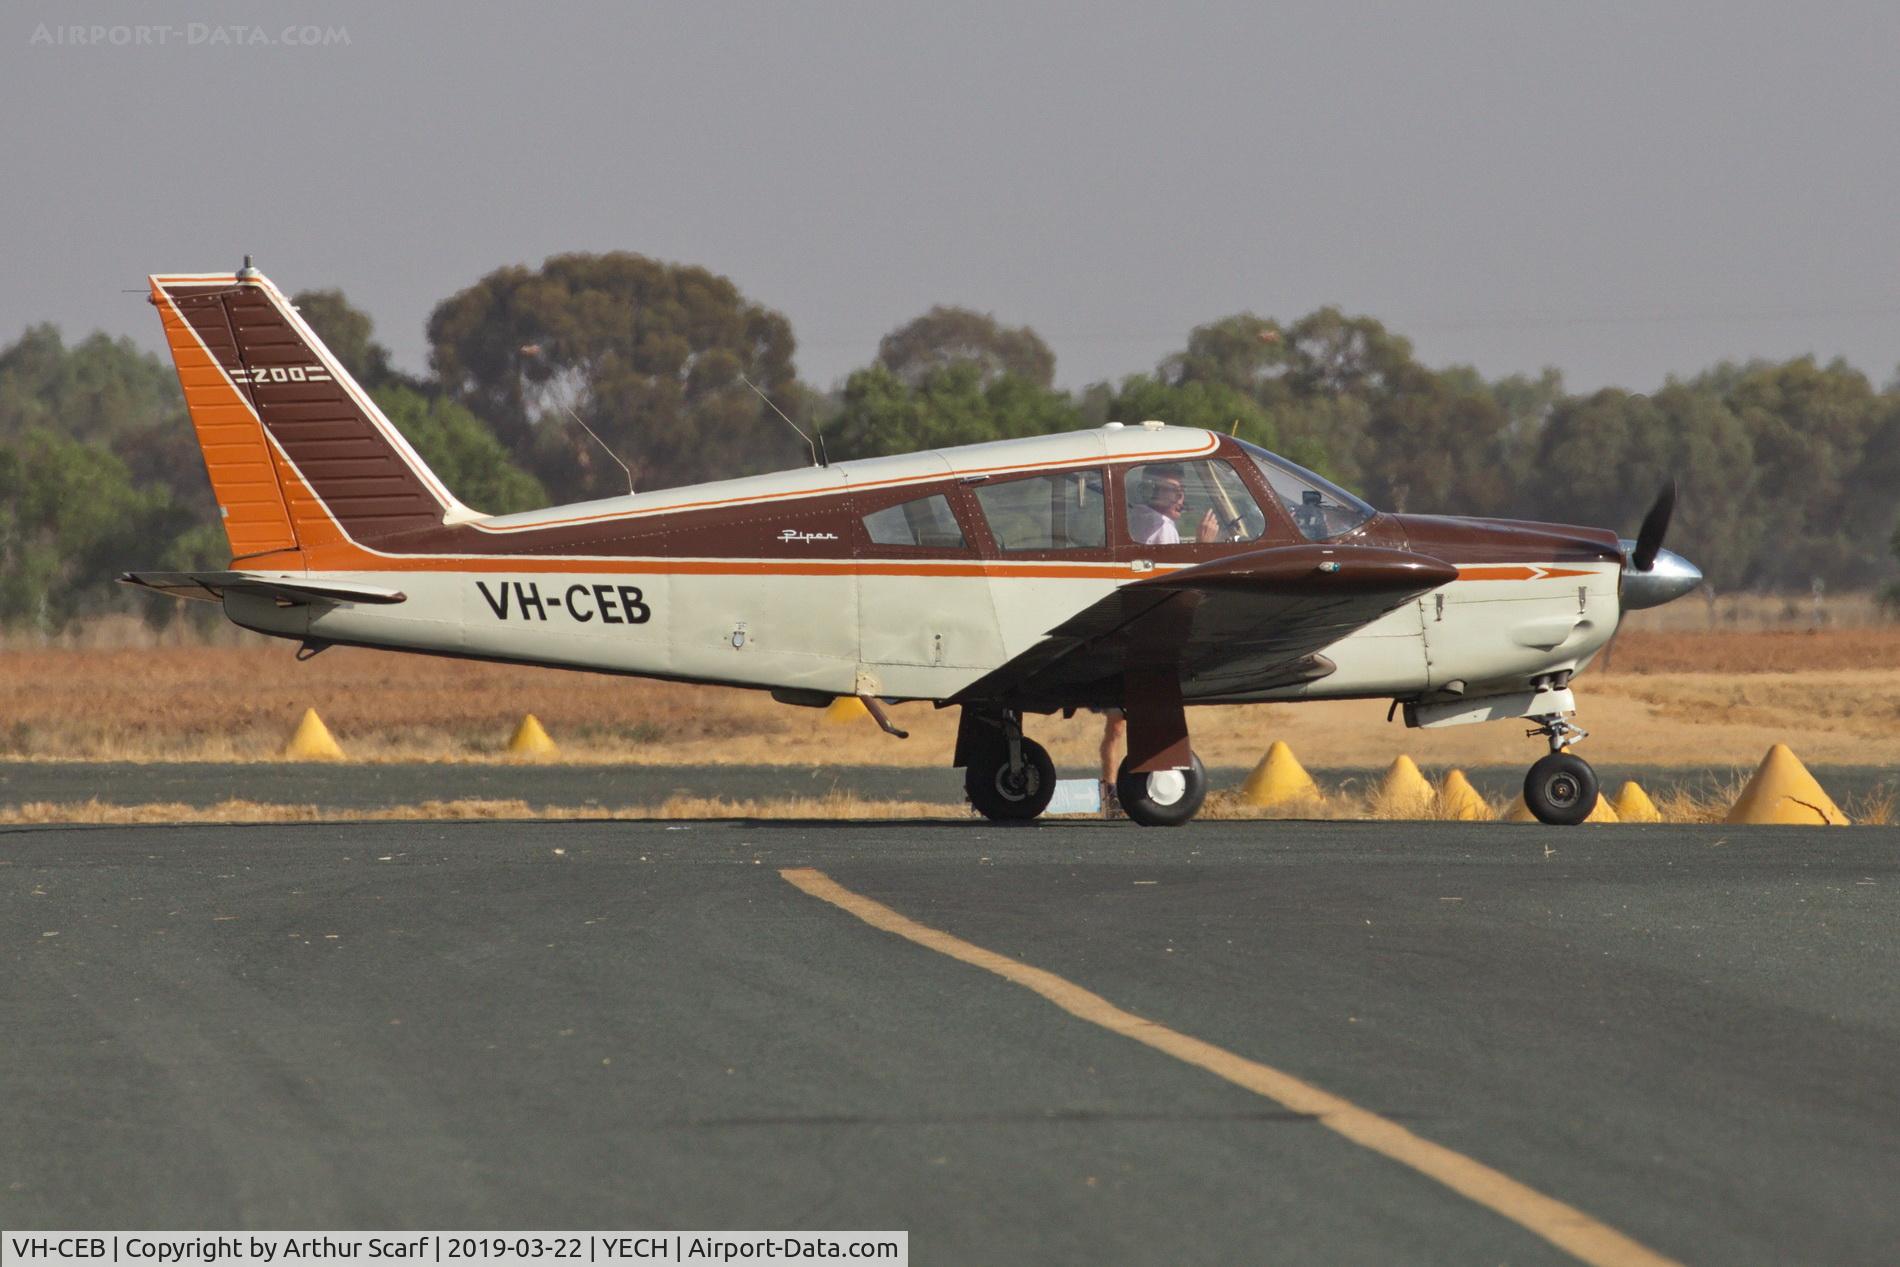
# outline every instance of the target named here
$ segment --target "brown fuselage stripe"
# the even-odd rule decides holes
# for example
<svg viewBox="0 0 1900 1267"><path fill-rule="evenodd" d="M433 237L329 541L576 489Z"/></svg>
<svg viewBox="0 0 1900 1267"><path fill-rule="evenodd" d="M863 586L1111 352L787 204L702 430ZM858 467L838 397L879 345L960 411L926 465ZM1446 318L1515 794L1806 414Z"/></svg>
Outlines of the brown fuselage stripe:
<svg viewBox="0 0 1900 1267"><path fill-rule="evenodd" d="M666 506L642 508L499 527L477 524L471 525L481 532L500 534L609 520L636 519L658 514L803 498L833 497L857 492L917 483L929 483L980 476L1073 467L1087 464L1091 459L1074 457L1043 462L958 469L842 485L825 489L801 490L673 504ZM1191 450L1166 450L1099 458L1103 463L1118 464L1161 458L1190 459L1214 452L1220 447L1218 437L1210 437L1207 445Z"/></svg>

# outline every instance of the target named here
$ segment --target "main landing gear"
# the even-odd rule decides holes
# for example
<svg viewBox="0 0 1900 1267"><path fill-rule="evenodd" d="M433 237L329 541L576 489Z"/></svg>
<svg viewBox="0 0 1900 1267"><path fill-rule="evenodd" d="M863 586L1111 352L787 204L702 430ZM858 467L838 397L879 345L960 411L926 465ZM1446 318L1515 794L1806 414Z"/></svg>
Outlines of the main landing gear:
<svg viewBox="0 0 1900 1267"><path fill-rule="evenodd" d="M1043 747L1022 735L1020 713L980 714L966 708L958 736L955 763L965 769L965 791L971 805L983 816L996 822L1027 822L1045 812L1055 792L1056 774L1052 759ZM1122 809L1132 821L1144 826L1179 826L1196 815L1207 793L1207 779L1201 760L1190 752L1187 766L1138 772L1130 768L1133 758L1123 760L1115 787Z"/></svg>
<svg viewBox="0 0 1900 1267"><path fill-rule="evenodd" d="M985 732L979 732L966 752L965 732L960 730L957 761L965 766L965 789L971 805L986 818L1000 822L1029 821L1039 816L1049 805L1055 791L1056 773L1052 759L1042 746L1022 736L1020 715L1010 712L988 722Z"/></svg>
<svg viewBox="0 0 1900 1267"><path fill-rule="evenodd" d="M1168 769L1144 773L1131 772L1129 759L1123 759L1116 781L1116 792L1120 805L1131 820L1142 826L1178 826L1186 823L1199 811L1207 791L1207 780L1204 767L1198 755L1190 754L1190 766L1179 769Z"/></svg>
<svg viewBox="0 0 1900 1267"><path fill-rule="evenodd" d="M1595 809L1599 794L1599 785L1593 767L1569 751L1570 746L1586 737L1587 733L1560 714L1550 714L1531 718L1539 725L1527 733L1548 739L1551 751L1532 766L1525 779L1524 798L1529 810L1540 822L1553 825L1575 825L1583 822Z"/></svg>

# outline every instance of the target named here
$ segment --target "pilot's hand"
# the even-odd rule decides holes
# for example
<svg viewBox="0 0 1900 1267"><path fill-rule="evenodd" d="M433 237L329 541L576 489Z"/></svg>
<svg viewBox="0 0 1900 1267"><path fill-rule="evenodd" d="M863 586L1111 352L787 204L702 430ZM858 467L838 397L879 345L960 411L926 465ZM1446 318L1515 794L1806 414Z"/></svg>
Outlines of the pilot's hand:
<svg viewBox="0 0 1900 1267"><path fill-rule="evenodd" d="M1219 541L1221 527L1220 522L1213 509L1209 508L1204 513L1197 532L1197 541L1205 543Z"/></svg>

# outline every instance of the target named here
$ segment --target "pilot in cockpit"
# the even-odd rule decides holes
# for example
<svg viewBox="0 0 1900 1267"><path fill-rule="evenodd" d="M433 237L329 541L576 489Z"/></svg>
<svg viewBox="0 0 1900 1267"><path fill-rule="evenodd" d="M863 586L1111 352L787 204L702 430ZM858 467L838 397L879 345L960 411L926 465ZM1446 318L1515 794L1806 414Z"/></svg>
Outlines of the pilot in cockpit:
<svg viewBox="0 0 1900 1267"><path fill-rule="evenodd" d="M1141 469L1136 490L1137 498L1129 507L1129 533L1134 540L1144 544L1161 545L1178 544L1182 540L1176 523L1186 506L1186 491L1181 467L1172 465L1151 465ZM1221 528L1219 519L1211 506L1204 511L1194 539L1202 543L1219 540Z"/></svg>

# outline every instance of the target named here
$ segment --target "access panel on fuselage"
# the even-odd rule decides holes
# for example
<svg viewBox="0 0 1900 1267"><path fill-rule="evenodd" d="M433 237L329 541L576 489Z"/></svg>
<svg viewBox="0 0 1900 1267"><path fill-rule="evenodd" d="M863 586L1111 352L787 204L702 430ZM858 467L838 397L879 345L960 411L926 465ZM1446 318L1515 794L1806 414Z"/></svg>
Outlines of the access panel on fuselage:
<svg viewBox="0 0 1900 1267"><path fill-rule="evenodd" d="M859 575L858 626L864 681L872 693L917 698L947 698L1004 659L973 502L965 484L949 479L854 491L852 530Z"/></svg>
<svg viewBox="0 0 1900 1267"><path fill-rule="evenodd" d="M856 690L858 586L851 555L849 504L841 482L822 494L693 509L669 517L669 648L675 671L684 676L844 693Z"/></svg>

